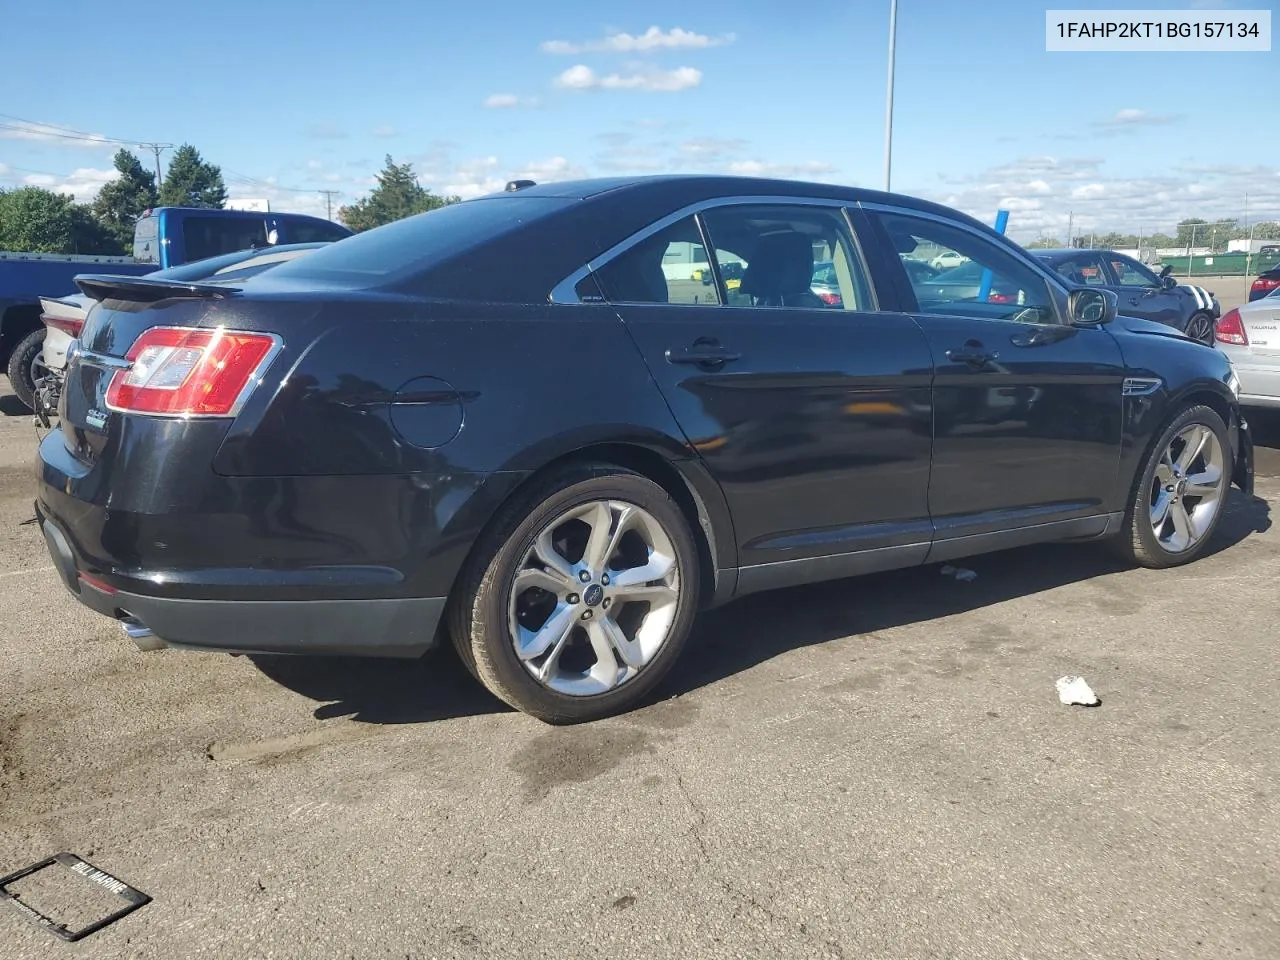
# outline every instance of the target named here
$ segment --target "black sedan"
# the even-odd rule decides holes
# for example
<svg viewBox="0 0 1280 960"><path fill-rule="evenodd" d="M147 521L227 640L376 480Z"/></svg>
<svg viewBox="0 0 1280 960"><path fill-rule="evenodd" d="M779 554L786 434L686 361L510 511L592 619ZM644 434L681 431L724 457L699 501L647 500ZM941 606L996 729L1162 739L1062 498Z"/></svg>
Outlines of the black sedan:
<svg viewBox="0 0 1280 960"><path fill-rule="evenodd" d="M1252 283L1248 295L1248 300L1251 302L1271 295L1280 289L1280 262L1256 276Z"/></svg>
<svg viewBox="0 0 1280 960"><path fill-rule="evenodd" d="M1214 343L1213 327L1221 312L1220 304L1212 292L1193 284L1180 284L1170 275L1167 267L1159 274L1131 257L1117 251L1098 249L1036 249L1030 252L1075 285L1100 287L1116 293L1120 313L1166 324L1207 345Z"/></svg>
<svg viewBox="0 0 1280 960"><path fill-rule="evenodd" d="M1252 447L1227 358L1160 325L1117 316L1114 293L1075 287L982 223L944 207L894 195L788 181L685 176L523 185L359 234L237 285L85 275L77 283L98 300L69 363L60 427L40 444L37 512L59 575L81 602L120 623L139 644L228 651L418 657L444 639L488 688L514 706L553 723L591 719L635 705L677 664L699 610L760 590L928 563L1045 540L1100 540L1149 568L1187 563L1205 551L1233 484L1252 489ZM949 250L985 268L977 286L949 296L901 262ZM837 303L810 290L816 262L832 263ZM693 262L709 263L709 285L685 277ZM740 282L727 284L718 263L743 264Z"/></svg>

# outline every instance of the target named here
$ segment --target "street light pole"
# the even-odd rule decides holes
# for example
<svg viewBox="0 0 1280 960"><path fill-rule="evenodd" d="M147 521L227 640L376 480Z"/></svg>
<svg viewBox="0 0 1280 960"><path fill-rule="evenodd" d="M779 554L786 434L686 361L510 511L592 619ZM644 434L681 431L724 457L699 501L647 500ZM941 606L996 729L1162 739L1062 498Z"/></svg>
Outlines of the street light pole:
<svg viewBox="0 0 1280 960"><path fill-rule="evenodd" d="M896 31L896 19L898 0L890 0L890 11L887 90L884 154L884 168L885 192L890 191L891 182L893 107L895 63Z"/></svg>

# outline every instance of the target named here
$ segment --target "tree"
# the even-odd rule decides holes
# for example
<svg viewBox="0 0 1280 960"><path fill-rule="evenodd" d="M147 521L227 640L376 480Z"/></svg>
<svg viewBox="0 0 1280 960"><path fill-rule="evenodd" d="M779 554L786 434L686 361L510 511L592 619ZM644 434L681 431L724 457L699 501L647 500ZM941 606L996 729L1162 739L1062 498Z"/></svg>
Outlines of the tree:
<svg viewBox="0 0 1280 960"><path fill-rule="evenodd" d="M340 220L354 231L359 232L432 210L459 201L459 197L442 197L434 194L420 185L410 163L398 164L387 154L384 168L377 176L377 185L370 194L353 204L341 207L338 214Z"/></svg>
<svg viewBox="0 0 1280 960"><path fill-rule="evenodd" d="M111 237L122 252L131 248L137 219L146 210L157 205L158 197L154 173L147 171L133 153L121 148L114 157L114 165L120 176L103 186L93 204L93 214L107 235Z"/></svg>
<svg viewBox="0 0 1280 960"><path fill-rule="evenodd" d="M179 206L221 209L226 203L227 192L220 168L203 160L197 150L189 144L184 144L176 151L159 191L159 204L163 206Z"/></svg>
<svg viewBox="0 0 1280 960"><path fill-rule="evenodd" d="M72 197L37 187L24 187L16 190L0 191L0 249L21 252L76 254L107 254L115 252L112 240L93 217L88 207L76 203Z"/></svg>

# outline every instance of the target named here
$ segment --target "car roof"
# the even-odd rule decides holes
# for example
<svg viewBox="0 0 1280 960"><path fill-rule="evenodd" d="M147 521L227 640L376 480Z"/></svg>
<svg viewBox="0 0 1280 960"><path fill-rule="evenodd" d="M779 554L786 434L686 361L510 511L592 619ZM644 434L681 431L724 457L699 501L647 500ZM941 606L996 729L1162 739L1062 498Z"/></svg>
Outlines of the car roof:
<svg viewBox="0 0 1280 960"><path fill-rule="evenodd" d="M540 197L587 200L613 194L622 197L647 193L663 196L687 196L690 201L740 196L816 196L852 202L884 203L964 220L990 230L990 226L953 208L907 195L816 181L734 175L700 174L651 174L643 175L591 178L550 182L487 194L468 202L514 197Z"/></svg>

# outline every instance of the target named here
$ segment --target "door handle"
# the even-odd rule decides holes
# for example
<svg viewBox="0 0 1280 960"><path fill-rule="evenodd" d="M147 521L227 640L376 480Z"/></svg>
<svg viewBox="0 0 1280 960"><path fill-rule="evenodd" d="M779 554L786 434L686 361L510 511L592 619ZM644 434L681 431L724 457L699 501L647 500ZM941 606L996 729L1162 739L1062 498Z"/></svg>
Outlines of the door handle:
<svg viewBox="0 0 1280 960"><path fill-rule="evenodd" d="M998 351L986 351L980 343L970 342L963 347L946 350L946 355L949 360L956 363L963 363L978 367L984 366L998 358Z"/></svg>
<svg viewBox="0 0 1280 960"><path fill-rule="evenodd" d="M742 354L725 349L716 342L699 341L682 351L665 350L665 357L668 362L674 364L688 364L704 366L717 366L740 359Z"/></svg>

